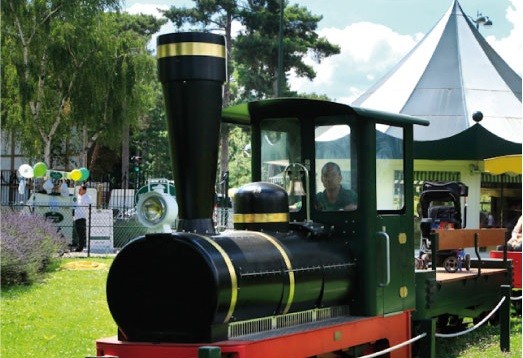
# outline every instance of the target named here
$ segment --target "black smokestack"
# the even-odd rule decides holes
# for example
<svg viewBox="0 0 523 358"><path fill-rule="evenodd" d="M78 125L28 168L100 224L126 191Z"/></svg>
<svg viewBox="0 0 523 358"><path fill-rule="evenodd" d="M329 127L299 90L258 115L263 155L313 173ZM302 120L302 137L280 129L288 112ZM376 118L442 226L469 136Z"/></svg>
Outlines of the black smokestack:
<svg viewBox="0 0 523 358"><path fill-rule="evenodd" d="M223 36L207 33L173 33L159 36L157 40L157 52L159 77L162 84L165 103L177 201L179 206L179 218L177 230L204 233L214 233L212 218L214 203L216 173L222 102L222 86L226 78L226 64L225 41Z"/></svg>

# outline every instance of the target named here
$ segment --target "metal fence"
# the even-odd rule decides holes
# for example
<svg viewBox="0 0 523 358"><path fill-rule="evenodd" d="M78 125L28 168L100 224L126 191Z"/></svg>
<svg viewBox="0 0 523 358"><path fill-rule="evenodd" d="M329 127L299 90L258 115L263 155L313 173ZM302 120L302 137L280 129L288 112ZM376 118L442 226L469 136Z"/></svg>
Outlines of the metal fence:
<svg viewBox="0 0 523 358"><path fill-rule="evenodd" d="M136 217L136 198L138 191L133 188L129 189L112 188L109 182L102 182L90 181L85 183L96 204L89 208L89 217L86 235L88 252L99 253L112 253L118 251L133 239L147 233L148 229L139 223ZM64 196L54 192L50 194L43 189L44 180L40 178L28 180L24 183L22 178L18 177L16 171L2 170L0 174L0 203L2 212L9 210L42 215L52 220L71 247L77 246L78 239L74 229L73 213L74 205L74 183L67 183L70 192ZM229 201L220 200L214 212L213 217L217 231L220 232L232 227L232 209ZM177 223L173 223L174 228Z"/></svg>
<svg viewBox="0 0 523 358"><path fill-rule="evenodd" d="M117 252L129 242L135 238L146 234L149 230L139 223L136 217L134 208L125 205L121 207L115 207L108 209L97 208L96 206L89 206L86 232L87 242L86 250L88 254L92 253L101 254L109 254ZM78 238L74 228L73 210L75 206L67 205L44 205L13 204L9 205L2 205L1 209L2 213L8 210L44 216L53 221L58 230L65 238L71 249L75 248L78 244ZM232 208L216 208L213 217L216 227L217 233L232 227ZM177 223L173 223L174 228Z"/></svg>

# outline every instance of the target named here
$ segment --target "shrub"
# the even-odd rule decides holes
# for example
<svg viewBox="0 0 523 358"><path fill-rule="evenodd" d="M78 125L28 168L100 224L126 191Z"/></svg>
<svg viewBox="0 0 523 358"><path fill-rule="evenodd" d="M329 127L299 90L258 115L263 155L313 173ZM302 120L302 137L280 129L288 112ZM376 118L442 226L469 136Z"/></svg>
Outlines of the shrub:
<svg viewBox="0 0 523 358"><path fill-rule="evenodd" d="M43 216L29 214L25 214L18 212L8 212L2 211L0 230L0 253L1 285L11 284L30 283L34 281L41 273L45 271L55 256L66 248L66 240L57 230L50 220L46 220Z"/></svg>

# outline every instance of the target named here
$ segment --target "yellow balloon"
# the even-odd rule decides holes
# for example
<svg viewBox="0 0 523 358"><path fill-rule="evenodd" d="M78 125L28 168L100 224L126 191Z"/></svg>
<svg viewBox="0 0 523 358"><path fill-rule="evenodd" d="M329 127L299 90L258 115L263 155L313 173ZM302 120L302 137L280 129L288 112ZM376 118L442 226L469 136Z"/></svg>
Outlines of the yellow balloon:
<svg viewBox="0 0 523 358"><path fill-rule="evenodd" d="M70 174L70 178L75 181L79 181L80 180L82 176L82 172L80 170L76 169L73 169Z"/></svg>

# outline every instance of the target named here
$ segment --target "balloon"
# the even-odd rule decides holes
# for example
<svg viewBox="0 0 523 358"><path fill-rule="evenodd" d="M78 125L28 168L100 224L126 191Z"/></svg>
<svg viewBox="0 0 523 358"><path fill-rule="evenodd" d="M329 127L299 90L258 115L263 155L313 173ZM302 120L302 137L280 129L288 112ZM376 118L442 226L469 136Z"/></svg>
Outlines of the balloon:
<svg viewBox="0 0 523 358"><path fill-rule="evenodd" d="M46 164L42 162L39 162L34 165L34 176L38 178L38 177L42 177L46 175L48 169Z"/></svg>
<svg viewBox="0 0 523 358"><path fill-rule="evenodd" d="M56 171L51 170L50 172L49 170L49 176L53 179L57 180L62 178L62 172Z"/></svg>
<svg viewBox="0 0 523 358"><path fill-rule="evenodd" d="M70 178L75 181L79 181L82 177L82 172L78 169L73 169L70 174Z"/></svg>
<svg viewBox="0 0 523 358"><path fill-rule="evenodd" d="M20 174L23 178L29 179L33 177L34 175L34 171L32 167L30 165L26 164L21 164L18 170Z"/></svg>
<svg viewBox="0 0 523 358"><path fill-rule="evenodd" d="M83 167L79 169L82 175L80 180L85 181L88 179L89 175L90 174L88 169L84 167Z"/></svg>

